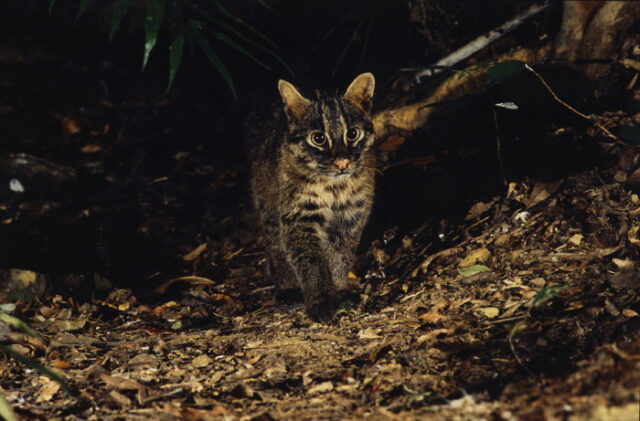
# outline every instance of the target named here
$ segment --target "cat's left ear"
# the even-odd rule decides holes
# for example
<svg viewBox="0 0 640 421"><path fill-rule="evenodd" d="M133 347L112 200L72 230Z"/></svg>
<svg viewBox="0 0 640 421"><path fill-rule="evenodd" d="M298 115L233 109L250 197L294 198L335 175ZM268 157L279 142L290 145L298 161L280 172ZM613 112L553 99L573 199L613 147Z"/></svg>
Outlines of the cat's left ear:
<svg viewBox="0 0 640 421"><path fill-rule="evenodd" d="M354 79L348 87L344 95L344 99L349 101L359 106L368 112L371 109L372 101L375 85L375 79L372 73L367 72L361 74Z"/></svg>

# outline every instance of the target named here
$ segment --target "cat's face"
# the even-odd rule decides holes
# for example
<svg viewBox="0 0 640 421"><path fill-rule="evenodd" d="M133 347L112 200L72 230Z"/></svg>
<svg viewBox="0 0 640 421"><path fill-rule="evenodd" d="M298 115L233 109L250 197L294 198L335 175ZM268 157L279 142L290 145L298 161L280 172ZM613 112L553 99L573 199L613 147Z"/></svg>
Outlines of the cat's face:
<svg viewBox="0 0 640 421"><path fill-rule="evenodd" d="M313 97L305 98L288 82L280 81L278 86L283 101L288 124L288 141L286 146L299 166L315 174L320 174L331 177L345 177L363 166L366 152L370 149L374 141L373 127L370 113L371 101L375 82L372 73L363 73L354 80L343 95L316 92Z"/></svg>

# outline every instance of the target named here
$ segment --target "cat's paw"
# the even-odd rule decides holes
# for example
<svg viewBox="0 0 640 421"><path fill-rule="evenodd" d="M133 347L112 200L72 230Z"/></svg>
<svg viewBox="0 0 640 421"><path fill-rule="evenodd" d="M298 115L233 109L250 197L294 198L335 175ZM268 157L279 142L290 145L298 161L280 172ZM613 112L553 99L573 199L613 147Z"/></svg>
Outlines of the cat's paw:
<svg viewBox="0 0 640 421"><path fill-rule="evenodd" d="M327 294L327 295L308 300L306 301L305 305L307 314L313 321L325 324L332 324L335 320L336 312L339 305L339 298L334 294Z"/></svg>

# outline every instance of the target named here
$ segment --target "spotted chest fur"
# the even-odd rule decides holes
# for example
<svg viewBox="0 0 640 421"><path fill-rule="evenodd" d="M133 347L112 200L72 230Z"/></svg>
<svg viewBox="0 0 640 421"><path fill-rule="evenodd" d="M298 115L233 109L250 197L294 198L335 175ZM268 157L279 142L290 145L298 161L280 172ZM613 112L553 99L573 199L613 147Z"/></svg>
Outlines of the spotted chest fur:
<svg viewBox="0 0 640 421"><path fill-rule="evenodd" d="M366 221L371 208L373 196L373 170L367 168L354 174L347 178L335 180L304 180L284 174L281 185L292 184L291 190L283 189L281 200L288 212L283 215L283 221L291 223L308 224L320 238L323 246L340 240L340 236L358 236Z"/></svg>
<svg viewBox="0 0 640 421"><path fill-rule="evenodd" d="M370 214L374 191L375 159L372 148L374 138L370 112L374 83L373 75L365 73L355 79L343 95L315 92L308 98L287 82L279 81L279 89L283 106L275 107L270 116L248 118L245 130L245 136L251 168L251 189L253 202L261 223L266 252L265 275L283 288L297 287L302 290L307 312L314 320L326 322L331 321L338 303L339 291L345 288L347 276L364 226Z"/></svg>

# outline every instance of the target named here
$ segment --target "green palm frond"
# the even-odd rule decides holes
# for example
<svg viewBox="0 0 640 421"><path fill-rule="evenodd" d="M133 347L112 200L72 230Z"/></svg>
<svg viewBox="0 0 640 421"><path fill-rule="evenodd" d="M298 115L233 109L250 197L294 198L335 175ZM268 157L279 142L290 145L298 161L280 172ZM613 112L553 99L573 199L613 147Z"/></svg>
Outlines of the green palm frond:
<svg viewBox="0 0 640 421"><path fill-rule="evenodd" d="M144 44L142 56L142 70L144 70L165 26L170 34L169 49L169 61L168 90L172 86L182 62L185 43L192 49L196 45L224 80L233 97L236 98L235 88L230 70L218 52L217 45L224 45L238 52L260 67L270 71L272 67L269 61L281 66L293 77L293 72L277 51L277 45L262 32L227 8L224 0L145 0L146 7L144 25ZM114 3L109 32L109 42L116 35L133 4L133 0L110 0ZM76 21L83 15L85 11L93 2L89 0L80 0ZM273 11L271 6L263 0L253 0L261 6ZM56 0L50 0L49 11L53 10Z"/></svg>

